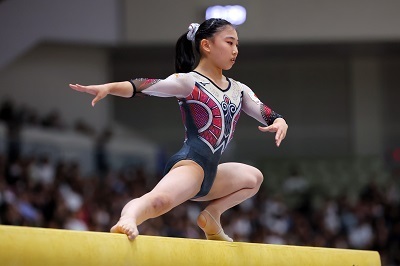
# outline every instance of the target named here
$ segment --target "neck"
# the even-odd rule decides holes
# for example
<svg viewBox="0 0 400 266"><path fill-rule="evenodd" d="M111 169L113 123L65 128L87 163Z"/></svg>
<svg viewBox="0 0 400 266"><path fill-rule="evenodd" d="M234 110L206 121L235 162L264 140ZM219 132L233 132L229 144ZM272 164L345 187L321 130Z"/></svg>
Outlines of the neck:
<svg viewBox="0 0 400 266"><path fill-rule="evenodd" d="M194 70L206 76L212 80L217 81L217 82L223 79L222 69L219 68L212 64L206 60L201 59L198 65Z"/></svg>

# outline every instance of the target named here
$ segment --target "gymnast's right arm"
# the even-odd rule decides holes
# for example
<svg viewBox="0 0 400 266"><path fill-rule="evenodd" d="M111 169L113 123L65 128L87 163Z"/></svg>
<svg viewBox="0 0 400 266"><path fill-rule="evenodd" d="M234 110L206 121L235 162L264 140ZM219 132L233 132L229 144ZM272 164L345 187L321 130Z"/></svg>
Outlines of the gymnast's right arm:
<svg viewBox="0 0 400 266"><path fill-rule="evenodd" d="M189 74L185 73L181 74L173 74L165 79L146 79L148 78L133 79L128 81L108 83L99 85L93 85L85 86L77 84L69 84L70 87L75 90L95 95L95 97L92 101L92 106L94 106L97 102L105 97L109 94L126 98L133 97L138 93L140 93L152 96L185 98L190 94L194 86L194 78Z"/></svg>

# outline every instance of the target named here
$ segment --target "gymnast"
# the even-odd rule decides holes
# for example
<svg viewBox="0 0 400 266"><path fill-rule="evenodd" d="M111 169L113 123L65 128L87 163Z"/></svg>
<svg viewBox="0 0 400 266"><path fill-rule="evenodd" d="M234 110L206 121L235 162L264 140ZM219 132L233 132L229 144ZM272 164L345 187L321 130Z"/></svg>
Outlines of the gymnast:
<svg viewBox="0 0 400 266"><path fill-rule="evenodd" d="M139 94L162 97L177 97L185 130L185 138L182 148L168 160L164 176L151 191L138 198L130 200L123 208L118 222L111 228L110 232L126 234L133 241L139 234L137 226L149 219L157 217L188 200L197 201L208 201L209 205L198 215L197 224L204 232L207 239L227 241L233 241L224 231L221 225L220 218L225 211L239 204L257 193L263 180L263 175L260 170L252 166L236 162L219 163L222 154L233 137L236 125L242 110L264 125L258 127L260 131L275 133L275 144L279 147L287 132L288 126L283 117L261 102L250 88L244 84L223 75L223 71L231 69L237 59L239 40L235 27L227 20L211 18L200 24L192 23L184 34L178 40L176 45L175 68L176 72L165 79L154 79L140 78L127 81L85 86L77 84L69 84L72 89L94 95L92 106L109 94L129 98Z"/></svg>

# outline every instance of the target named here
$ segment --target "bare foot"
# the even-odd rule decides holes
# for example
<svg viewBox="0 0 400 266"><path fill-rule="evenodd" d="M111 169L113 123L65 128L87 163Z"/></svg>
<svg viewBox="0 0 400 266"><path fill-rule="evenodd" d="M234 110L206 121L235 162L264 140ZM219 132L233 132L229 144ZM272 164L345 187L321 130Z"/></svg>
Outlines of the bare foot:
<svg viewBox="0 0 400 266"><path fill-rule="evenodd" d="M219 222L206 210L203 210L199 215L197 219L198 226L203 230L208 240L217 240L224 241L233 242L233 239L229 237L229 236L225 234Z"/></svg>
<svg viewBox="0 0 400 266"><path fill-rule="evenodd" d="M110 230L111 233L119 233L126 234L130 240L132 240L136 238L139 234L136 223L134 219L129 217L121 217L120 219Z"/></svg>

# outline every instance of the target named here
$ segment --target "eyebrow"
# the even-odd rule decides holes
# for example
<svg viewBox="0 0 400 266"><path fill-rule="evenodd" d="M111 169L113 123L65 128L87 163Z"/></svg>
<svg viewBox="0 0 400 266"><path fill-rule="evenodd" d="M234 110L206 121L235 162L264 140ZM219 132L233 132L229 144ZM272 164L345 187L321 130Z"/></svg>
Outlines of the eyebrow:
<svg viewBox="0 0 400 266"><path fill-rule="evenodd" d="M236 42L239 43L239 39L234 38L236 37L231 36L228 36L224 38L226 39L230 39L238 41Z"/></svg>

